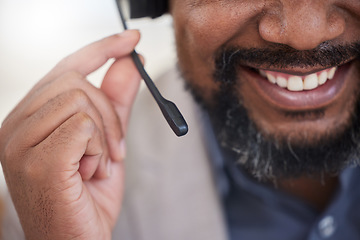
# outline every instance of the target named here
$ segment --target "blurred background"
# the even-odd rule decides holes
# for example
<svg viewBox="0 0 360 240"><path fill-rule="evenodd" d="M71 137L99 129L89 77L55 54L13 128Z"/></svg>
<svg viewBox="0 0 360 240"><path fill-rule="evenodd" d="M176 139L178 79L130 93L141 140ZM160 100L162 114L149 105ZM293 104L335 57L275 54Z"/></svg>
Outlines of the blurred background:
<svg viewBox="0 0 360 240"><path fill-rule="evenodd" d="M105 37L122 31L122 27L114 0L0 0L0 123L37 81L41 78L63 58L71 53L88 44ZM154 20L146 18L128 21L129 28L139 29L142 37L137 49L146 59L146 68L150 76L155 79L175 63L175 45L172 32L172 22L170 16L166 15ZM99 86L110 62L87 78L96 86ZM3 194L6 188L1 171L0 178L0 194Z"/></svg>

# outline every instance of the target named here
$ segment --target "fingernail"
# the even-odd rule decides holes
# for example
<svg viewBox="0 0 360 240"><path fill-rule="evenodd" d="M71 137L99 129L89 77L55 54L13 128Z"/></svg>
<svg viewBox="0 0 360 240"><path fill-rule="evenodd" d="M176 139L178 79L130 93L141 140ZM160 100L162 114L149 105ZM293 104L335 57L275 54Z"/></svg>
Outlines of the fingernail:
<svg viewBox="0 0 360 240"><path fill-rule="evenodd" d="M124 159L126 156L126 144L124 139L123 138L120 142L120 151L122 159Z"/></svg>
<svg viewBox="0 0 360 240"><path fill-rule="evenodd" d="M111 175L111 160L109 159L107 163L107 176L110 177Z"/></svg>

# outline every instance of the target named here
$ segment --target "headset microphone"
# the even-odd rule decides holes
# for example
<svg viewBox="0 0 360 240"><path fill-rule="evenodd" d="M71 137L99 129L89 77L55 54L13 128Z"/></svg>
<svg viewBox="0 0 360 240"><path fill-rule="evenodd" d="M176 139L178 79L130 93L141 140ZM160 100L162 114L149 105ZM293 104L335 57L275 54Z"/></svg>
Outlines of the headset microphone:
<svg viewBox="0 0 360 240"><path fill-rule="evenodd" d="M188 131L188 126L185 120L175 104L172 102L164 98L160 93L154 83L149 76L145 70L142 64L136 51L134 50L131 55L136 67L138 70L141 76L145 82L149 90L156 101L164 116L170 126L174 132L177 136L181 136L185 135ZM119 0L116 0L116 2L122 23L125 30L128 29L124 18Z"/></svg>

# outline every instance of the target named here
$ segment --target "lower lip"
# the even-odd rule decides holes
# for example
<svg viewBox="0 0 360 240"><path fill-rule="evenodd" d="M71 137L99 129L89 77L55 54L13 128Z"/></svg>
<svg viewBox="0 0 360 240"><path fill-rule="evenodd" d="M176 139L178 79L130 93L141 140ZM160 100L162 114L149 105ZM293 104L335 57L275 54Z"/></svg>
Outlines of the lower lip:
<svg viewBox="0 0 360 240"><path fill-rule="evenodd" d="M341 93L344 88L344 84L351 65L351 62L338 67L333 79L329 80L324 84L315 89L296 92L290 91L275 84L271 83L266 79L255 72L247 68L243 68L242 71L249 77L250 81L248 81L252 88L257 91L259 95L265 99L269 103L279 108L286 110L310 110L322 108L332 103Z"/></svg>

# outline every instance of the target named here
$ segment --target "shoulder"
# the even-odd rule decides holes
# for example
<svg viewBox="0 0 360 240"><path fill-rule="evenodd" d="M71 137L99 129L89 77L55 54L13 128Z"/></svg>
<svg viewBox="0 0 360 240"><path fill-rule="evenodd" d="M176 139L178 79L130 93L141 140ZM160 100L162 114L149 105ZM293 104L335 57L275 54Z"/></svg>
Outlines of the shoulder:
<svg viewBox="0 0 360 240"><path fill-rule="evenodd" d="M217 239L222 231L222 224L218 198L213 182L208 150L204 139L206 130L202 124L204 116L203 112L195 102L189 92L185 90L184 83L176 69L172 69L157 80L156 84L164 97L174 102L181 111L189 126L189 131L184 137L177 137L171 130L154 100L146 88L142 90L137 98L132 114L127 139L127 156L125 160L125 192L122 210L115 234L120 240L122 236L128 239L188 239L184 236L193 236L192 239ZM209 238L195 237L205 233L204 225L209 233ZM197 214L199 212L206 212L208 215ZM214 230L209 232L208 226Z"/></svg>

